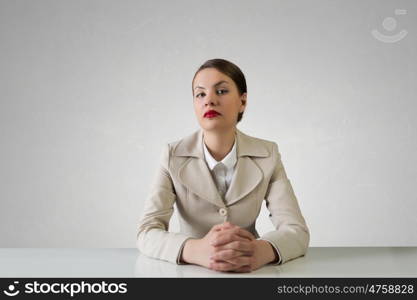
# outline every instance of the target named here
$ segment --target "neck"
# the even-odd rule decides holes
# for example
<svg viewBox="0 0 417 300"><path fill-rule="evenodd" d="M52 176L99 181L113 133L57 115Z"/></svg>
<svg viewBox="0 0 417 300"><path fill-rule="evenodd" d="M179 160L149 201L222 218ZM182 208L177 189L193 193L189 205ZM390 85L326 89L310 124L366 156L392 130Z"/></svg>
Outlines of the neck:
<svg viewBox="0 0 417 300"><path fill-rule="evenodd" d="M235 141L236 128L234 127L229 130L224 130L220 132L216 131L203 131L203 139L206 146L210 153L216 161L221 161L231 150Z"/></svg>

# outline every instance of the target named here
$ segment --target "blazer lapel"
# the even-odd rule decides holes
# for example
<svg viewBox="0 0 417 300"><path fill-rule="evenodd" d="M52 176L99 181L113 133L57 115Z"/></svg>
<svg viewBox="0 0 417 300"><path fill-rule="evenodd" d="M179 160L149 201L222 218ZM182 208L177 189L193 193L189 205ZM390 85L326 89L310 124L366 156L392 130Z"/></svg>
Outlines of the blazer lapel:
<svg viewBox="0 0 417 300"><path fill-rule="evenodd" d="M218 191L215 183L212 177L207 165L203 159L190 158L180 167L179 171L178 176L184 185L190 190L201 198L205 199L218 206L223 207L224 203Z"/></svg>
<svg viewBox="0 0 417 300"><path fill-rule="evenodd" d="M223 207L224 203L217 189L215 182L205 161L203 149L203 132L201 128L200 130L185 138L179 143L174 151L174 156L183 156L190 157L184 164L179 167L177 175L180 181L191 191L196 194L201 198L206 200L218 206Z"/></svg>
<svg viewBox="0 0 417 300"><path fill-rule="evenodd" d="M223 201L217 189L215 182L205 161L203 149L203 132L201 128L200 130L185 138L178 144L174 151L174 156L185 156L190 157L184 164L179 167L177 176L180 180L187 188L200 197L220 207L233 204L247 195L260 183L263 178L263 173L251 157L269 157L269 150L260 142L236 129L237 153L237 162L234 174L231 183Z"/></svg>
<svg viewBox="0 0 417 300"><path fill-rule="evenodd" d="M243 198L255 189L262 180L263 178L263 173L259 166L253 161L252 157L269 157L269 150L258 140L247 135L236 129L237 147L237 162L234 174L230 186L226 193L225 198L227 205L231 205Z"/></svg>
<svg viewBox="0 0 417 300"><path fill-rule="evenodd" d="M230 205L238 201L250 193L260 183L263 178L263 174L259 167L256 165L250 157L246 156L247 157L240 157L238 158L234 174L229 188L226 193L225 198L227 205Z"/></svg>

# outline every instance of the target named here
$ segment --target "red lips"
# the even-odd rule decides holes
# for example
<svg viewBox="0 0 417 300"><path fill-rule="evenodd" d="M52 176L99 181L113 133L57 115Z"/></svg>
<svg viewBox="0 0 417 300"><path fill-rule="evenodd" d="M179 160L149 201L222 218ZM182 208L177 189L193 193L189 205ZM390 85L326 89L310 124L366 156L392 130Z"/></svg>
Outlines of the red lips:
<svg viewBox="0 0 417 300"><path fill-rule="evenodd" d="M220 113L214 110L210 110L208 111L204 114L205 119L206 118L212 118L217 116L221 114Z"/></svg>

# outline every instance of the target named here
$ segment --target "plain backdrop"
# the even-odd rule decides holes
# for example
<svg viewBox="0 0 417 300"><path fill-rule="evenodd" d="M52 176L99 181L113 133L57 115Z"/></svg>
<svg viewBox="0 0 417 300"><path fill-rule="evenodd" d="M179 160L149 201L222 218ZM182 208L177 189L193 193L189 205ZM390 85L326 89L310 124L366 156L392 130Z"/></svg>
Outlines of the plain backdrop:
<svg viewBox="0 0 417 300"><path fill-rule="evenodd" d="M311 246L417 246L417 240L417 156L417 121L415 117L417 106L417 1L337 1L331 0L309 1L110 1L0 0L0 247L135 247L137 225L164 145L182 138L200 128L192 107L191 81L195 71L208 58L225 58L237 64L245 74L248 86L248 107L238 129L249 135L274 141L278 144L284 165L311 233ZM273 229L264 206L256 227L260 233ZM373 31L394 38L405 31L407 35L392 44L374 36ZM177 218L174 214L170 230L178 230Z"/></svg>

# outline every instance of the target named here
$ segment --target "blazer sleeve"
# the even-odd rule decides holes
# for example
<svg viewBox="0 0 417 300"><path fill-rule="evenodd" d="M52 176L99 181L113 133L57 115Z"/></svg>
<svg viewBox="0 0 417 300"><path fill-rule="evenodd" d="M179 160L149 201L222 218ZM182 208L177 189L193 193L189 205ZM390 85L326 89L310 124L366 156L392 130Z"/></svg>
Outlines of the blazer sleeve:
<svg viewBox="0 0 417 300"><path fill-rule="evenodd" d="M275 164L274 171L271 177L265 197L266 205L270 213L269 217L275 228L275 230L265 233L260 239L270 242L277 252L279 257L275 265L282 264L290 260L306 254L308 248L310 237L310 233L299 207L298 202L293 190L289 179L288 179L281 160L281 156L278 150L278 146L274 141L273 146L273 157L276 159Z"/></svg>
<svg viewBox="0 0 417 300"><path fill-rule="evenodd" d="M192 237L179 233L168 232L170 220L174 210L173 206L176 200L176 195L172 180L168 170L170 154L169 144L166 144L162 152L160 160L160 164L152 183L150 193L146 199L142 216L138 226L136 247L143 254L150 257L167 261L178 264L185 264L180 260L182 249L186 240Z"/></svg>

